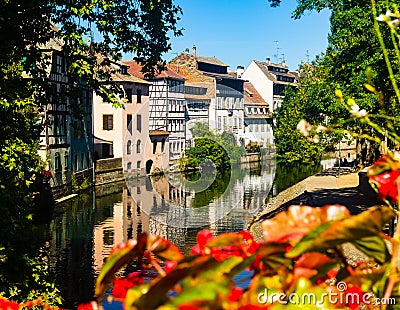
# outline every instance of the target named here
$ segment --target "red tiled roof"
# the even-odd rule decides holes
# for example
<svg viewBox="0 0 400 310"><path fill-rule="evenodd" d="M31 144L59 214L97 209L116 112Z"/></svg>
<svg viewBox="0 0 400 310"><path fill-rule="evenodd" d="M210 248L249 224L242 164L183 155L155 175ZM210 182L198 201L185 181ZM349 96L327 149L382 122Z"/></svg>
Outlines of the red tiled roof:
<svg viewBox="0 0 400 310"><path fill-rule="evenodd" d="M265 101L258 92L253 85L249 82L245 82L244 85L244 102L253 103L263 104L267 103Z"/></svg>
<svg viewBox="0 0 400 310"><path fill-rule="evenodd" d="M128 71L129 73L138 78L145 78L145 77L142 71L141 73L142 67L139 63L138 63L134 61L122 61L125 65L129 66ZM156 80L157 79L164 78L170 78L184 80L184 78L169 68L170 66L171 65L167 65L165 70L155 75Z"/></svg>

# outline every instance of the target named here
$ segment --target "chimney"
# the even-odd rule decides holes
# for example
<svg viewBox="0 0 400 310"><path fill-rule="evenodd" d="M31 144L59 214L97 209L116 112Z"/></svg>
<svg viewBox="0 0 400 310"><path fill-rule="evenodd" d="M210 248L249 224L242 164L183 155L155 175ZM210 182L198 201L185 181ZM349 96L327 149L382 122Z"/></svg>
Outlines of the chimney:
<svg viewBox="0 0 400 310"><path fill-rule="evenodd" d="M270 63L270 58L266 58L266 64L269 65Z"/></svg>
<svg viewBox="0 0 400 310"><path fill-rule="evenodd" d="M239 65L240 66L237 66L236 72L236 76L237 78L241 78L243 73L244 73L244 67Z"/></svg>
<svg viewBox="0 0 400 310"><path fill-rule="evenodd" d="M195 58L197 57L196 52L197 49L195 45L193 45L192 49L192 53Z"/></svg>
<svg viewBox="0 0 400 310"><path fill-rule="evenodd" d="M189 48L186 48L185 51L185 53L189 53Z"/></svg>

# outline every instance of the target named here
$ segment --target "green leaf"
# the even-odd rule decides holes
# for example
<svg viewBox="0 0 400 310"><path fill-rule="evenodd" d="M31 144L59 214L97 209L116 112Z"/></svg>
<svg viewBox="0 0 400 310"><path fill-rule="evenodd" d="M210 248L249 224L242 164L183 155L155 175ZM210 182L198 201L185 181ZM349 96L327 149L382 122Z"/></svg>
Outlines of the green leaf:
<svg viewBox="0 0 400 310"><path fill-rule="evenodd" d="M209 241L206 245L206 247L213 248L232 246L235 247L242 247L243 245L243 236L237 233L225 233L216 237Z"/></svg>
<svg viewBox="0 0 400 310"><path fill-rule="evenodd" d="M138 236L137 242L136 240L131 240L121 245L124 245L119 248L114 248L111 253L108 257L99 274L96 281L95 294L97 296L101 296L114 276L115 272L125 265L131 262L135 258L142 256L146 248L147 240L147 233L143 233Z"/></svg>
<svg viewBox="0 0 400 310"><path fill-rule="evenodd" d="M174 261L179 261L184 257L179 248L169 241L161 237L154 235L150 235L147 240L147 249L154 254L159 257L167 260Z"/></svg>
<svg viewBox="0 0 400 310"><path fill-rule="evenodd" d="M264 266L269 269L274 270L280 267L285 266L289 266L292 262L292 260L285 257L285 255L288 244L271 242L267 243L261 245L259 249L257 250L256 255L260 255L262 261Z"/></svg>
<svg viewBox="0 0 400 310"><path fill-rule="evenodd" d="M216 300L219 294L228 295L230 290L230 279L221 277L217 278L217 276L214 281L210 281L203 285L199 285L193 286L188 289L183 290L177 297L173 298L171 304L177 306L188 303L198 300L205 301L212 301Z"/></svg>
<svg viewBox="0 0 400 310"><path fill-rule="evenodd" d="M181 262L180 264L164 277L158 277L150 282L150 286L148 290L143 290L140 297L137 296L137 290L134 291L134 296L129 300L134 302L130 303L125 302L124 309L141 309L145 310L150 309L154 309L164 303L167 297L167 293L179 282L183 280L184 278L193 276L205 270L208 270L219 264L211 256L200 256L188 261Z"/></svg>
<svg viewBox="0 0 400 310"><path fill-rule="evenodd" d="M382 264L390 260L390 254L384 241L383 238L377 235L377 236L366 237L364 238L353 241L352 244L365 254L379 263Z"/></svg>
<svg viewBox="0 0 400 310"><path fill-rule="evenodd" d="M351 242L363 238L377 235L381 232L383 225L395 216L394 212L391 208L384 206L377 207L373 207L357 215L338 221L325 223L310 231L309 234L302 238L286 256L291 258L296 257L305 252L314 251L323 251L327 249L332 248L345 242Z"/></svg>

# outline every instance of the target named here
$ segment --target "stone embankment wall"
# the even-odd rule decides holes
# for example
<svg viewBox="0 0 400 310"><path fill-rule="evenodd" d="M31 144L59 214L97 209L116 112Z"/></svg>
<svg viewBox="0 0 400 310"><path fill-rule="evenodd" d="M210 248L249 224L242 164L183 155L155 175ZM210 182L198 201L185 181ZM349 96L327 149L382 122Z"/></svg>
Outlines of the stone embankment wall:
<svg viewBox="0 0 400 310"><path fill-rule="evenodd" d="M101 159L96 161L95 176L95 185L101 185L113 182L125 180L124 179L122 164L122 158L110 158L108 159Z"/></svg>

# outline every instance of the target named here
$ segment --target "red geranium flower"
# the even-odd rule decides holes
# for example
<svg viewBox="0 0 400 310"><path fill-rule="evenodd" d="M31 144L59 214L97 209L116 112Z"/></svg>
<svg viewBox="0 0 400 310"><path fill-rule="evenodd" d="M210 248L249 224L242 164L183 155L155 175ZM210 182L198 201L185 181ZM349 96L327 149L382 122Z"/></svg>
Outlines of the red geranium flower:
<svg viewBox="0 0 400 310"><path fill-rule="evenodd" d="M359 305L363 302L363 298L364 294L362 290L357 286L353 285L349 285L349 286L345 291L347 306L352 310L359 309Z"/></svg>
<svg viewBox="0 0 400 310"><path fill-rule="evenodd" d="M0 310L18 310L19 308L19 304L15 302L11 301L8 300L0 297Z"/></svg>
<svg viewBox="0 0 400 310"><path fill-rule="evenodd" d="M395 158L393 154L389 153L389 154L383 156L374 163L368 170L367 175L369 178L372 185L376 190L378 194L378 199L383 200L388 200L392 203L398 202L398 187L400 180L400 163L399 159Z"/></svg>
<svg viewBox="0 0 400 310"><path fill-rule="evenodd" d="M243 293L243 289L237 287L233 287L230 292L229 297L228 295L228 300L229 302L233 302L238 301L241 297Z"/></svg>
<svg viewBox="0 0 400 310"><path fill-rule="evenodd" d="M201 230L197 235L197 239L196 237L197 244L192 248L191 253L193 255L207 255L211 253L205 248L205 246L213 237L213 234L208 230Z"/></svg>
<svg viewBox="0 0 400 310"><path fill-rule="evenodd" d="M112 290L112 294L115 298L122 299L126 297L127 290L128 290L134 286L143 283L144 281L139 272L134 272L130 274L127 277L119 279L113 279L113 281L114 285Z"/></svg>

